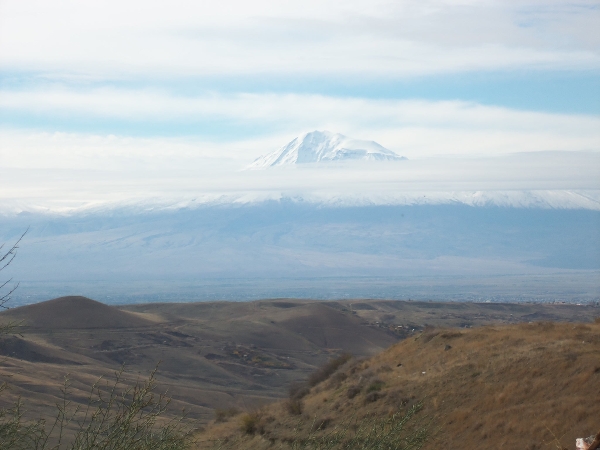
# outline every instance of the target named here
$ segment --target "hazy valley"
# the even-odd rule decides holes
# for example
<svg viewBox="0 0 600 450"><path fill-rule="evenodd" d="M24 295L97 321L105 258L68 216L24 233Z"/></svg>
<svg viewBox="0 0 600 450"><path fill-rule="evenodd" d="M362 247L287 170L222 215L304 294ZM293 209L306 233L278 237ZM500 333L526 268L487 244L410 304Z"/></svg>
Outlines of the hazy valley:
<svg viewBox="0 0 600 450"><path fill-rule="evenodd" d="M229 204L167 208L136 206L72 214L30 213L3 216L0 240L9 243L29 227L29 231L19 253L18 263L8 267L5 276L21 281L13 299L13 307L71 293L84 293L103 302L114 304L156 301L243 300L282 297L329 299L362 298L480 301L564 301L583 303L600 301L600 212L594 210L502 207L497 206L477 207L457 204L441 205L411 205L335 206L285 200L237 205Z"/></svg>

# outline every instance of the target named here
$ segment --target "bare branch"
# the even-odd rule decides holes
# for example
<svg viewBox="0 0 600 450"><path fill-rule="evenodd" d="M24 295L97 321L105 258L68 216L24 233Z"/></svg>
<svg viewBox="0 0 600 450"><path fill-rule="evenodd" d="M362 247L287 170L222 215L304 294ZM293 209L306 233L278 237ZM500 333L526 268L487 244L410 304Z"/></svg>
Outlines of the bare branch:
<svg viewBox="0 0 600 450"><path fill-rule="evenodd" d="M15 258L17 249L19 248L19 244L30 229L28 228L18 239L12 246L10 249L3 254L0 255L0 271L6 268ZM0 251L4 246L4 244L0 245Z"/></svg>
<svg viewBox="0 0 600 450"><path fill-rule="evenodd" d="M17 251L20 243L25 236L29 230L29 226L25 231L10 248L6 251L2 250L5 244L0 244L0 271L4 270L4 269L10 265L16 256ZM0 309L8 309L5 305L11 298L11 296L19 286L19 283L16 283L8 293L4 294L0 294ZM8 285L12 280L12 278L0 284L0 291Z"/></svg>

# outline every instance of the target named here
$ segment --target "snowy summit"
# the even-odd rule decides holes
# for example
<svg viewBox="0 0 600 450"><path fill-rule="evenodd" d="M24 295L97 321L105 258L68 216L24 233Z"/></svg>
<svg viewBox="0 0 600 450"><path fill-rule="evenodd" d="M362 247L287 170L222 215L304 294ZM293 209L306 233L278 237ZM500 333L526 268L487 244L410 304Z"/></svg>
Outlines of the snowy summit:
<svg viewBox="0 0 600 450"><path fill-rule="evenodd" d="M373 141L351 139L341 134L332 133L327 131L312 131L296 138L278 150L257 158L247 169L262 169L275 166L309 163L316 163L326 161L364 160L369 161L400 160L407 159Z"/></svg>

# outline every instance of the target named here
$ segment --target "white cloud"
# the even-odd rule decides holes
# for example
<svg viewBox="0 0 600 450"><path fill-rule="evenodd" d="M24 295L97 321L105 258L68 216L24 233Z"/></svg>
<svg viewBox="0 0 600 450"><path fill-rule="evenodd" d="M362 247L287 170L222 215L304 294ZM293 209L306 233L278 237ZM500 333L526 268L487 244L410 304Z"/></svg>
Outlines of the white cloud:
<svg viewBox="0 0 600 450"><path fill-rule="evenodd" d="M96 2L5 0L0 4L0 64L4 69L40 71L64 76L76 74L110 78L135 75L150 76L293 73L298 74L370 74L384 77L467 71L524 68L599 69L598 45L600 40L595 30L600 14L593 1L585 0L576 5L563 1L525 1L521 2L417 0L401 1L267 1L245 2L237 0L201 2L115 1Z"/></svg>
<svg viewBox="0 0 600 450"><path fill-rule="evenodd" d="M31 204L78 205L144 198L217 198L224 194L252 198L298 193L318 197L332 190L389 199L403 192L474 192L480 190L595 190L599 179L600 117L522 111L458 101L430 101L375 99L295 94L178 94L138 86L176 86L179 76L191 84L205 76L222 75L230 77L286 75L318 77L343 75L356 81L366 74L371 79L477 71L549 69L569 70L600 69L600 36L596 30L600 15L596 1L529 0L514 2L491 0L355 0L255 1L223 0L216 2L107 0L103 2L4 0L0 1L0 69L28 79L21 88L6 82L0 93L0 110L29 129L40 123L69 124L61 129L77 130L77 119L118 124L118 129L150 131L154 123L166 128L184 123L187 127L258 130L242 141L221 131L217 142L192 138L148 138L0 130L0 199ZM258 156L281 146L301 132L324 128L358 138L372 139L412 160L391 170L270 172L259 176L237 171ZM86 80L128 78L129 88L99 88ZM539 152L534 163L516 153ZM47 81L51 76L62 80L60 87Z"/></svg>
<svg viewBox="0 0 600 450"><path fill-rule="evenodd" d="M475 205L491 203L509 206L574 207L600 209L600 152L579 151L518 153L483 157L471 155L423 157L397 163L316 167L290 167L279 170L243 171L244 158L230 156L248 151L257 156L264 147L275 143L268 140L222 143L218 144L180 139L143 139L63 134L36 134L3 131L0 135L0 158L4 162L0 171L0 211L41 210L67 211L93 207L123 205L185 205L210 202L246 202L287 197L327 203L388 204L460 202ZM480 136L489 140L489 133Z"/></svg>
<svg viewBox="0 0 600 450"><path fill-rule="evenodd" d="M176 124L182 121L193 124L230 123L233 130L238 125L261 127L268 138L260 138L240 143L230 138L228 145L200 143L175 145L170 152L184 154L210 151L223 157L249 161L284 144L302 131L326 129L358 138L371 139L410 158L439 154L489 155L537 151L600 151L600 118L595 116L531 112L458 101L387 100L331 97L319 95L265 94L208 95L196 97L179 97L156 91L99 89L88 91L51 90L37 91L0 91L0 108L21 113L49 115L66 119L83 117L134 121L154 123ZM9 133L4 136L3 157L4 165L10 165L31 146L29 138L23 139ZM105 141L100 152L125 151L127 139L119 141ZM56 150L55 137L39 143L38 150L43 153L45 148ZM164 148L159 139L154 143L148 140L143 148ZM86 146L91 148L95 138L87 138ZM60 165L60 158L53 160ZM200 150L192 150L192 144Z"/></svg>

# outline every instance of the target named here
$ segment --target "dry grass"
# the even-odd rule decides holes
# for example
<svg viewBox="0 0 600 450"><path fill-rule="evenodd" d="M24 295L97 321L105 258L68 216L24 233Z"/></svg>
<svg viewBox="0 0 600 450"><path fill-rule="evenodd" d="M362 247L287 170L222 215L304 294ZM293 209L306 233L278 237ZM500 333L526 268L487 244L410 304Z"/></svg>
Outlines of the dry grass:
<svg viewBox="0 0 600 450"><path fill-rule="evenodd" d="M270 417L271 421L263 424L262 433L236 441L236 448L274 448L299 436L304 438L315 432L310 426L312 422L327 419L327 429L338 428L350 418L377 417L381 419L410 410L419 400L423 400L423 415L431 418L440 429L437 437L426 444L424 449L459 448L554 449L559 445L573 449L576 438L595 434L600 424L600 403L595 400L600 389L600 323L568 324L542 323L486 327L458 331L449 329L430 330L425 334L407 339L368 361L350 363L342 369L346 377L333 383L329 381L312 388L310 393L303 398L304 410L300 416L291 415L282 404L273 404L262 409L263 417ZM199 449L210 448L209 442L219 439L238 440L240 432L224 423L224 426L211 428L199 436ZM452 342L451 348L446 350L448 342Z"/></svg>
<svg viewBox="0 0 600 450"><path fill-rule="evenodd" d="M269 434L266 425L275 422L275 418L258 412L242 416L242 434L204 442L203 448L226 449L252 449L321 450L384 450L388 449L401 450L419 450L429 437L429 422L415 419L422 407L419 403L404 412L392 414L388 417L367 416L360 419L352 417L336 424L332 418L328 417L306 421L301 420L297 422L295 428L282 439L278 439Z"/></svg>
<svg viewBox="0 0 600 450"><path fill-rule="evenodd" d="M163 394L155 394L156 383L154 371L147 380L139 380L133 385L123 384L123 369L116 374L114 381L103 383L101 379L92 387L85 407L79 408L70 402L69 382L66 378L63 390L63 401L55 406L55 419L49 422L42 419L28 421L23 416L23 405L19 400L10 408L0 408L0 448L6 450L187 450L191 444L190 429L186 429L182 423L183 417L172 420L162 420L170 400ZM0 387L0 395L6 388L5 384Z"/></svg>

